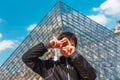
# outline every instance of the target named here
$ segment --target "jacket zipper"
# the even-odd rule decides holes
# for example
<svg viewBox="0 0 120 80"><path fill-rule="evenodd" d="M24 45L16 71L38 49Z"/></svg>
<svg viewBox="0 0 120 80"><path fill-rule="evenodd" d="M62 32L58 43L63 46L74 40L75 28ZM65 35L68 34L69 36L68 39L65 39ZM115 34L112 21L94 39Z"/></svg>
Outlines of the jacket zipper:
<svg viewBox="0 0 120 80"><path fill-rule="evenodd" d="M69 70L68 60L66 57L66 65ZM68 80L70 80L70 76L68 72L67 75Z"/></svg>

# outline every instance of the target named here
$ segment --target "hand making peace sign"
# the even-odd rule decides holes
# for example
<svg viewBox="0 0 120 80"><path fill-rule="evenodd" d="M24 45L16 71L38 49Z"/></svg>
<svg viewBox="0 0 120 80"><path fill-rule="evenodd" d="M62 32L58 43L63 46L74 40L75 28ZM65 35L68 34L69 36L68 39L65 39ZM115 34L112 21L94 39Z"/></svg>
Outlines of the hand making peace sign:
<svg viewBox="0 0 120 80"><path fill-rule="evenodd" d="M53 48L56 48L60 49L61 54L64 56L68 57L73 54L71 53L74 53L75 49L74 45L73 47L70 41L67 37L62 38L64 39L58 40L56 39L50 40L50 43Z"/></svg>

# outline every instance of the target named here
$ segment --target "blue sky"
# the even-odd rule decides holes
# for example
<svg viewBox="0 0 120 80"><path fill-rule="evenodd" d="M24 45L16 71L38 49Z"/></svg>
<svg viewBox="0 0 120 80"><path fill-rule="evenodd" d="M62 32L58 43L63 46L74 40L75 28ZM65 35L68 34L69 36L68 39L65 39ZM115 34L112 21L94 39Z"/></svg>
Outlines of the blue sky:
<svg viewBox="0 0 120 80"><path fill-rule="evenodd" d="M0 0L0 66L2 65L4 61L8 58L17 47L24 39L34 27L45 15L52 7L57 1L58 0ZM81 0L83 1L77 0L60 0L63 2L80 12L94 20L110 29L114 28L116 25L116 21L119 20L120 20L120 0Z"/></svg>

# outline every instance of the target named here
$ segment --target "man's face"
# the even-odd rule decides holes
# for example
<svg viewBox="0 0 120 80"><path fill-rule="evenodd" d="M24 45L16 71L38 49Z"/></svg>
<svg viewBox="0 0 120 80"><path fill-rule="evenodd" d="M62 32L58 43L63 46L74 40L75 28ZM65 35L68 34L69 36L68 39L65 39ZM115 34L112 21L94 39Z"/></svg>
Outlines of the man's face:
<svg viewBox="0 0 120 80"><path fill-rule="evenodd" d="M68 57L74 53L75 49L75 43L71 38L70 41L67 37L63 37L65 38L61 38L63 39L59 41L61 41L61 46L60 51L62 55L63 56Z"/></svg>

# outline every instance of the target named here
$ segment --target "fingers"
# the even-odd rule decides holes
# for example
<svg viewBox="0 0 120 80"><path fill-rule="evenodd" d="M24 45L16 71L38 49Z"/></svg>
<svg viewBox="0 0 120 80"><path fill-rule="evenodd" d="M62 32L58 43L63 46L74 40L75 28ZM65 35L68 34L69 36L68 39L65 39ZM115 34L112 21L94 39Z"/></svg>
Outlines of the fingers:
<svg viewBox="0 0 120 80"><path fill-rule="evenodd" d="M68 38L64 37L62 40L58 40L56 39L50 40L50 43L53 48L57 48L62 49L60 48L66 47L70 48L72 46L70 40L69 42ZM73 52L74 52L74 49L66 49L69 50L70 53ZM74 47L74 46L73 45L73 47ZM70 52L70 51L71 51L71 52Z"/></svg>
<svg viewBox="0 0 120 80"><path fill-rule="evenodd" d="M55 40L50 40L50 43L53 48L54 48L56 44Z"/></svg>
<svg viewBox="0 0 120 80"><path fill-rule="evenodd" d="M74 46L70 46L70 52L71 54L75 52L75 47Z"/></svg>
<svg viewBox="0 0 120 80"><path fill-rule="evenodd" d="M64 37L61 41L60 39L60 47L66 46L67 45L71 45L70 40L69 42L68 38Z"/></svg>
<svg viewBox="0 0 120 80"><path fill-rule="evenodd" d="M68 55L72 55L75 51L75 47L73 46L69 46L68 49L69 47L68 51Z"/></svg>
<svg viewBox="0 0 120 80"><path fill-rule="evenodd" d="M50 40L50 43L53 48L59 48L59 46L60 42L56 39L52 39L54 40Z"/></svg>
<svg viewBox="0 0 120 80"><path fill-rule="evenodd" d="M59 41L63 42L69 39L65 37L63 38Z"/></svg>
<svg viewBox="0 0 120 80"><path fill-rule="evenodd" d="M61 40L59 41L62 43L66 42L70 43L68 39L68 38L65 37Z"/></svg>
<svg viewBox="0 0 120 80"><path fill-rule="evenodd" d="M68 56L72 55L75 51L75 47L73 46L68 45L67 47L64 47L60 50L64 53L61 54L64 54Z"/></svg>
<svg viewBox="0 0 120 80"><path fill-rule="evenodd" d="M68 50L64 48L63 47L63 51L66 55L68 52Z"/></svg>

